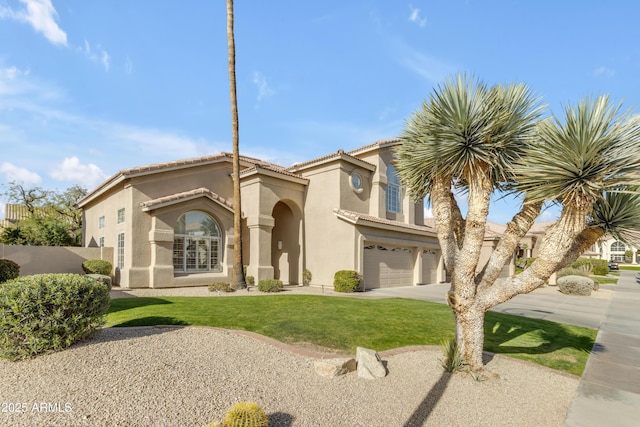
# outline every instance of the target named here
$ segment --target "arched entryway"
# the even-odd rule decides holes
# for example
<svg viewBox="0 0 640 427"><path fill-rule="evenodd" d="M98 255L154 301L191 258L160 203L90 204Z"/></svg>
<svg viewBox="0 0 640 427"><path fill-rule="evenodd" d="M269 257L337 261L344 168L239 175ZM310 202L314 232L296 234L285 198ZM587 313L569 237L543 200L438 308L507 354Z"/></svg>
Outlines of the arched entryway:
<svg viewBox="0 0 640 427"><path fill-rule="evenodd" d="M274 279L278 279L287 284L298 284L300 275L300 259L301 255L300 246L300 231L301 215L293 211L287 203L280 201L275 205L272 213L275 223L272 231L271 254L271 259L274 270Z"/></svg>

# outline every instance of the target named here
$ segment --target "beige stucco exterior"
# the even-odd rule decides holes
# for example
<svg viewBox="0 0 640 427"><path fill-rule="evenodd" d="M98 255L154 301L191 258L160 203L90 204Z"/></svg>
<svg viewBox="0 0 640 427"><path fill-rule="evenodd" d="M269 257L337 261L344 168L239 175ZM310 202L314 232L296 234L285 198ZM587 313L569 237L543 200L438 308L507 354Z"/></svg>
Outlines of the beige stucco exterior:
<svg viewBox="0 0 640 427"><path fill-rule="evenodd" d="M413 203L402 190L393 194L399 195L398 212L387 211L387 171L393 160L393 148L399 140L385 140L349 152L339 151L318 159L286 167L246 157L241 158L241 186L243 221L243 254L248 274L258 280L276 278L288 284L302 284L305 268L313 274L312 285L332 285L335 272L344 269L355 270L364 275L363 284L367 287L430 283L446 279L434 230L424 225L422 203ZM222 154L121 170L86 196L78 205L84 212L84 246L113 246L116 282L127 288L151 287L201 286L214 282L231 280L234 238L232 201L231 154ZM220 268L205 272L177 271L174 267L174 240L176 223L186 212L204 212L216 222L221 232ZM124 208L123 221L118 222L118 212ZM125 244L118 248L118 236Z"/></svg>

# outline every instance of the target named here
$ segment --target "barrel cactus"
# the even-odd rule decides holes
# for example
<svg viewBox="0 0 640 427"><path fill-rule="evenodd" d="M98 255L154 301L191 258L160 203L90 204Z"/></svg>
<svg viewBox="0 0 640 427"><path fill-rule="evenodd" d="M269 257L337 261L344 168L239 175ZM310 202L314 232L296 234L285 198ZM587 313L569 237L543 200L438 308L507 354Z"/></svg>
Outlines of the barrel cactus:
<svg viewBox="0 0 640 427"><path fill-rule="evenodd" d="M224 417L223 426L226 427L268 427L268 418L262 408L258 404L251 402L239 402L230 408Z"/></svg>

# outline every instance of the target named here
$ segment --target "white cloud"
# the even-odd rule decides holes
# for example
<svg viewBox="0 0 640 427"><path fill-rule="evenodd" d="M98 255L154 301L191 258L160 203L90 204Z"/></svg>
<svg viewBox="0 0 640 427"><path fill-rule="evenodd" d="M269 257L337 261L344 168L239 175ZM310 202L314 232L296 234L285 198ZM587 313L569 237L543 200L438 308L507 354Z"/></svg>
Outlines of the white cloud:
<svg viewBox="0 0 640 427"><path fill-rule="evenodd" d="M109 71L110 63L110 57L108 53L107 52L103 50L102 52L101 61L106 71Z"/></svg>
<svg viewBox="0 0 640 427"><path fill-rule="evenodd" d="M420 9L418 8L414 8L414 7L410 5L411 13L410 18L409 16L409 21L415 23L420 27L425 27L427 20L426 18L422 18L420 14Z"/></svg>
<svg viewBox="0 0 640 427"><path fill-rule="evenodd" d="M55 179L59 181L69 181L75 184L84 185L90 187L94 187L105 179L106 175L101 171L99 167L94 164L81 164L79 158L74 156L63 159L62 163L57 165L50 175Z"/></svg>
<svg viewBox="0 0 640 427"><path fill-rule="evenodd" d="M133 73L133 64L130 58L128 57L127 56L125 63L125 73L129 75Z"/></svg>
<svg viewBox="0 0 640 427"><path fill-rule="evenodd" d="M259 103L262 99L275 95L275 90L271 87L270 87L267 81L266 77L259 72L253 72L253 83L258 87L258 93L257 100Z"/></svg>
<svg viewBox="0 0 640 427"><path fill-rule="evenodd" d="M163 159L179 159L191 157L195 157L211 153L212 148L204 139L194 139L187 136L179 135L166 130L140 128L114 124L104 123L104 130L110 134L115 140L119 140L131 150L144 153L146 157L154 157L158 153L162 153Z"/></svg>
<svg viewBox="0 0 640 427"><path fill-rule="evenodd" d="M106 50L102 48L99 44L95 46L95 50L91 45L86 39L83 46L80 46L76 49L80 52L87 58L93 62L97 63L101 63L106 71L108 72L110 67L110 56Z"/></svg>
<svg viewBox="0 0 640 427"><path fill-rule="evenodd" d="M397 57L397 61L402 65L429 81L435 83L441 82L442 80L456 71L456 67L448 63L437 58L412 48L405 43L401 41L395 44L394 52Z"/></svg>
<svg viewBox="0 0 640 427"><path fill-rule="evenodd" d="M608 77L613 77L615 74L615 70L608 68L604 66L601 66L594 70L593 74L597 77L601 76Z"/></svg>
<svg viewBox="0 0 640 427"><path fill-rule="evenodd" d="M15 181L24 185L35 185L40 184L42 180L40 176L36 173L28 170L24 168L19 167L7 162L2 162L0 165L0 173L5 175L7 182Z"/></svg>
<svg viewBox="0 0 640 427"><path fill-rule="evenodd" d="M14 10L8 7L4 7L0 6L0 19L9 19L30 24L36 32L42 33L49 41L55 45L60 45L67 46L67 34L56 24L56 19L58 15L50 0L19 0L26 7L21 10Z"/></svg>
<svg viewBox="0 0 640 427"><path fill-rule="evenodd" d="M432 208L426 208L425 206L424 211L424 218L434 218L434 217L433 213Z"/></svg>

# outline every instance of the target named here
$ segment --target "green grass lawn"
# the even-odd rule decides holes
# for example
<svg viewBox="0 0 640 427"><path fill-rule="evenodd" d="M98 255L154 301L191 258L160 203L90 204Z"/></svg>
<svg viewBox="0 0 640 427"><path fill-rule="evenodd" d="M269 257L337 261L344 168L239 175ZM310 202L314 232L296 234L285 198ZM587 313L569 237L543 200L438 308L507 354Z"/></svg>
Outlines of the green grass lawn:
<svg viewBox="0 0 640 427"><path fill-rule="evenodd" d="M640 271L640 266L626 265L621 265L619 266L620 270L627 270L636 271Z"/></svg>
<svg viewBox="0 0 640 427"><path fill-rule="evenodd" d="M386 299L372 300L332 297L296 295L278 295L213 298L203 297L153 297L112 299L106 326L118 327L150 325L198 325L252 331L289 344L308 343L350 354L354 354L357 345L379 351L411 345L440 345L444 339L454 339L454 320L450 308L443 304L407 299ZM487 312L485 324L485 350L533 362L577 375L581 375L596 337L597 330L547 321Z"/></svg>
<svg viewBox="0 0 640 427"><path fill-rule="evenodd" d="M600 284L617 284L618 280L618 277L595 276L588 276L592 279L596 281Z"/></svg>

